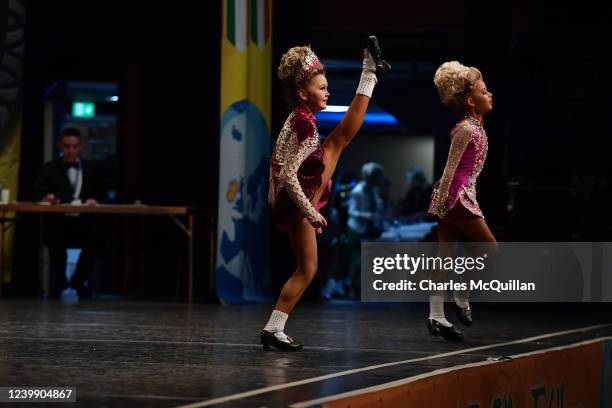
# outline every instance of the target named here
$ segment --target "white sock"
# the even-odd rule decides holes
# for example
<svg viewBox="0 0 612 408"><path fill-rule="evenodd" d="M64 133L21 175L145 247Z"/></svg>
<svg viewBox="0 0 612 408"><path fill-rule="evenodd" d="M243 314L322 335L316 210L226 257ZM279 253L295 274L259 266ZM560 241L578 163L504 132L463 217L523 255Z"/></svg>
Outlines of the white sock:
<svg viewBox="0 0 612 408"><path fill-rule="evenodd" d="M357 89L355 94L361 94L367 96L371 98L374 88L377 82L377 78L375 72L366 71L364 70L361 75L360 81Z"/></svg>
<svg viewBox="0 0 612 408"><path fill-rule="evenodd" d="M439 293L434 295L430 295L429 299L430 309L429 319L435 320L445 326L450 327L453 325L445 318L444 309L444 295Z"/></svg>
<svg viewBox="0 0 612 408"><path fill-rule="evenodd" d="M469 297L470 291L471 290L468 289L464 290L455 290L453 294L454 296L455 303L460 307L464 309L469 307Z"/></svg>
<svg viewBox="0 0 612 408"><path fill-rule="evenodd" d="M289 315L279 310L273 310L270 318L267 324L263 330L273 333L279 332L283 332L285 324Z"/></svg>

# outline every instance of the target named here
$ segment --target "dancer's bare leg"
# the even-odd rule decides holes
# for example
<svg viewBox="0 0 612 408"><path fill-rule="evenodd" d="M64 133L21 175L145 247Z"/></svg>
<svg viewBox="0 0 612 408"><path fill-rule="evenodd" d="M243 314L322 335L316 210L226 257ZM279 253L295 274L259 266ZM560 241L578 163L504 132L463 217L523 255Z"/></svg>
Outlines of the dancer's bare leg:
<svg viewBox="0 0 612 408"><path fill-rule="evenodd" d="M322 175L322 183L315 193L312 203L318 203L319 200L334 172L341 153L352 140L355 136L363 123L366 111L369 104L370 98L364 95L356 94L342 120L339 124L330 134L323 143L325 169Z"/></svg>
<svg viewBox="0 0 612 408"><path fill-rule="evenodd" d="M297 351L302 349L302 345L294 341L284 333L284 327L290 313L317 272L317 247L315 230L306 219L302 219L295 227L288 231L289 240L296 258L296 270L284 285L276 305L268 322L261 333L261 340L266 350L271 346L287 351Z"/></svg>
<svg viewBox="0 0 612 408"><path fill-rule="evenodd" d="M437 256L441 258L454 257L459 237L459 230L452 224L445 222L439 222L437 230L438 246ZM445 281L447 276L447 271L443 270L439 271L432 271L432 277L440 281Z"/></svg>
<svg viewBox="0 0 612 408"><path fill-rule="evenodd" d="M487 224L483 218L473 218L471 219L467 219L454 221L454 225L461 231L477 242L483 243L487 243L490 253L495 253L498 249L497 241Z"/></svg>
<svg viewBox="0 0 612 408"><path fill-rule="evenodd" d="M466 209L462 206L458 206L449 214L453 224L458 230L465 234L478 243L478 256L484 256L489 257L495 253L498 249L497 241L483 218L475 217ZM469 283L465 290L458 290L454 291L454 298L455 302L461 309L462 316L458 316L463 323L470 326L473 322L469 303L470 289ZM477 270L465 271L463 278L466 283L476 279L479 273Z"/></svg>
<svg viewBox="0 0 612 408"><path fill-rule="evenodd" d="M289 314L292 310L299 299L316 274L317 270L317 246L315 230L306 219L302 219L300 223L288 232L289 240L296 258L296 270L284 285L276 305L275 309L283 312Z"/></svg>
<svg viewBox="0 0 612 408"><path fill-rule="evenodd" d="M457 241L459 237L459 230L451 224L446 222L438 222L437 232L438 240L438 249L437 254L438 258L443 259L450 257L454 257L456 249ZM451 325L446 319L444 311L445 290L430 290L429 297L430 310L429 319L433 319L446 326L450 327ZM437 283L443 283L447 281L448 271L443 269L439 270L431 270L430 275L431 281Z"/></svg>

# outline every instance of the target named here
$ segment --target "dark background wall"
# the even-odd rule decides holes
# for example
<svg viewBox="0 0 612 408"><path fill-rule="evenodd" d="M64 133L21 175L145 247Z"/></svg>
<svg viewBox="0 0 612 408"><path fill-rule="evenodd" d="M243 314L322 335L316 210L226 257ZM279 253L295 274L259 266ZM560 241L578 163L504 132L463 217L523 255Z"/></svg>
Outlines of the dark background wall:
<svg viewBox="0 0 612 408"><path fill-rule="evenodd" d="M431 81L432 69L419 71L418 66L434 67L453 58L481 68L495 96L495 111L485 118L490 141L490 154L480 182L479 196L487 218L500 240L609 240L611 228L606 212L610 198L611 152L610 87L607 70L610 8L584 2L563 5L546 1L446 1L428 2L317 0L306 3L277 0L274 4L273 41L273 67L287 47L311 43L321 58L357 59L365 37L372 33L378 35L390 62L416 64L410 75L399 74L377 87L375 101L408 125L407 135L434 134L436 143L435 174L440 177L448 149L448 132L455 118L441 107ZM130 2L92 0L88 1L27 1L27 35L20 199L30 199L31 187L42 163L42 111L45 80L115 81L120 86L119 161L119 201L128 202L138 199L150 204L193 205L214 210L217 200L221 2ZM274 81L272 133L276 135L286 116L278 81ZM24 270L31 271L33 263L28 241L28 226L20 230L19 262ZM33 272L22 272L25 281L35 278ZM203 263L200 274L209 273Z"/></svg>
<svg viewBox="0 0 612 408"><path fill-rule="evenodd" d="M215 207L218 141L219 103L220 2L209 2L206 9L194 9L184 2L128 2L95 0L88 2L67 1L55 2L27 2L26 95L21 192L26 195L42 159L42 97L46 80L114 81L119 83L122 114L120 120L119 156L121 173L120 200L129 201L137 199L150 203Z"/></svg>

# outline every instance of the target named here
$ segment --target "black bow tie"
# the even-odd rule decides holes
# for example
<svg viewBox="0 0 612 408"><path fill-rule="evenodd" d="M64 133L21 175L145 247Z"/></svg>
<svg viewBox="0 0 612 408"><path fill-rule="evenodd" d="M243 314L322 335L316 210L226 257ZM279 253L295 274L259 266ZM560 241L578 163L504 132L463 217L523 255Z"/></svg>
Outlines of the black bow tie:
<svg viewBox="0 0 612 408"><path fill-rule="evenodd" d="M64 165L65 169L67 169L74 168L78 170L80 167L80 163L78 162L65 162Z"/></svg>

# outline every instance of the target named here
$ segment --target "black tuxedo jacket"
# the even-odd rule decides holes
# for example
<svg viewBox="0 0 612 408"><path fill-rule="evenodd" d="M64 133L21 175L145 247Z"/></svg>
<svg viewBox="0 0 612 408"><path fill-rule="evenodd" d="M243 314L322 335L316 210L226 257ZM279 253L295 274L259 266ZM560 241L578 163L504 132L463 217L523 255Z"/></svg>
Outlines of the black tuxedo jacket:
<svg viewBox="0 0 612 408"><path fill-rule="evenodd" d="M34 193L34 201L40 201L48 194L53 194L60 198L61 203L70 203L73 199L73 194L66 167L64 166L63 159L59 158L50 162L45 163L35 184ZM104 195L95 171L94 163L81 158L82 180L82 186L79 198L83 201L92 198L100 202L104 200Z"/></svg>

